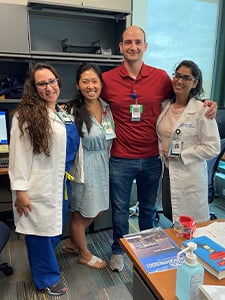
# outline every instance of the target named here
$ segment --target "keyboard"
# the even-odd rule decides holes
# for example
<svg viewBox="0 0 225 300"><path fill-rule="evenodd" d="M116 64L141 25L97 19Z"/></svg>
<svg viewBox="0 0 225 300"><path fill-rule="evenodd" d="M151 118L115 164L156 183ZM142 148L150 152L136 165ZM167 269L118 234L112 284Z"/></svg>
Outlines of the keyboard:
<svg viewBox="0 0 225 300"><path fill-rule="evenodd" d="M8 167L9 161L9 157L0 157L0 168L3 168Z"/></svg>

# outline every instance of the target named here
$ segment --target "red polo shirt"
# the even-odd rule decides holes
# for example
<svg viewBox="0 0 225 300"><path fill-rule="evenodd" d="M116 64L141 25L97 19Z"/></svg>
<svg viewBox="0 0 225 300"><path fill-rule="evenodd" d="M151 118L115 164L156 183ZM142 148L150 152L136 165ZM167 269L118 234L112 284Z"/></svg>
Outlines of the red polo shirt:
<svg viewBox="0 0 225 300"><path fill-rule="evenodd" d="M163 70L143 64L139 74L135 80L130 77L124 65L122 65L103 73L104 86L103 87L101 97L109 103L115 122L115 128L117 137L114 141L112 146L111 153L114 156L122 158L130 158L135 159L146 158L158 155L158 142L155 128L157 119L161 111L161 101L170 97L172 90L171 80L167 73ZM131 121L130 105L135 103L135 101L132 97L132 92L137 95L138 104L143 105L143 110L140 121Z"/></svg>

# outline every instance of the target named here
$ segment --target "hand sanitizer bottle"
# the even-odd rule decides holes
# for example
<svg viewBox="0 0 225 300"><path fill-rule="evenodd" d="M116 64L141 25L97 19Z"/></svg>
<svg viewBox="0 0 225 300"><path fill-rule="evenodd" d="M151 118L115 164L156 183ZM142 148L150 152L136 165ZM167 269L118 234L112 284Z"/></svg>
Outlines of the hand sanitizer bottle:
<svg viewBox="0 0 225 300"><path fill-rule="evenodd" d="M199 299L199 285L203 284L204 280L204 268L197 262L197 258L193 251L197 248L196 244L192 242L188 242L187 244L187 248L186 248L182 251L178 253L178 257L181 253L186 253L185 260L184 258L184 263L180 266L179 266L177 270L176 283L176 296L177 296L179 300L195 300Z"/></svg>

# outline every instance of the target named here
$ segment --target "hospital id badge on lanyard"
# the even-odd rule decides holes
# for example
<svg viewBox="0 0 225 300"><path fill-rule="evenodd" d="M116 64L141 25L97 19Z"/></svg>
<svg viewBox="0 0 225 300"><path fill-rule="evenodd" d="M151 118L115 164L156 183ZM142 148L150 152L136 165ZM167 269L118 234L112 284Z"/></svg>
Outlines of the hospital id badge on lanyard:
<svg viewBox="0 0 225 300"><path fill-rule="evenodd" d="M71 119L67 112L63 111L57 111L56 113L59 118L66 124L72 124L73 121Z"/></svg>
<svg viewBox="0 0 225 300"><path fill-rule="evenodd" d="M110 110L106 109L105 108L103 115L102 124L102 128L104 132L106 140L108 140L112 139L116 137L115 130L115 128L112 115Z"/></svg>
<svg viewBox="0 0 225 300"><path fill-rule="evenodd" d="M134 93L132 93L131 98L135 100L135 104L131 104L130 106L131 120L132 121L140 121L141 119L141 114L143 111L143 105L138 104L137 97L138 96Z"/></svg>
<svg viewBox="0 0 225 300"><path fill-rule="evenodd" d="M168 153L168 157L173 158L180 158L182 149L183 142L182 141L180 138L181 129L176 129L175 134L175 136L173 136L170 142L169 150Z"/></svg>
<svg viewBox="0 0 225 300"><path fill-rule="evenodd" d="M113 122L109 121L103 121L102 126L106 139L107 140L112 139L116 137L115 133L114 128Z"/></svg>

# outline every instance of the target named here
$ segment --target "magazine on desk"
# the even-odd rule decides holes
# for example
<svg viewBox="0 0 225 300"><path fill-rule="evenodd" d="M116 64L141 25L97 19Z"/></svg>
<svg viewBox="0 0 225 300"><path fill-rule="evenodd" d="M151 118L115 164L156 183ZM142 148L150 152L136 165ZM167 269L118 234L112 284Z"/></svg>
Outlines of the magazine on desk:
<svg viewBox="0 0 225 300"><path fill-rule="evenodd" d="M221 279L225 278L225 248L208 237L206 236L202 236L194 238L193 239L182 242L182 247L186 247L187 243L187 242L191 241L197 244L197 248L194 252L197 256L198 260L206 270L216 277L217 279Z"/></svg>
<svg viewBox="0 0 225 300"><path fill-rule="evenodd" d="M177 260L177 253L181 251L177 244L170 238L161 227L154 228L126 235L124 237L128 242L139 260L147 273L149 274L151 273L165 271L177 268L177 267L183 263L184 255L181 255Z"/></svg>

